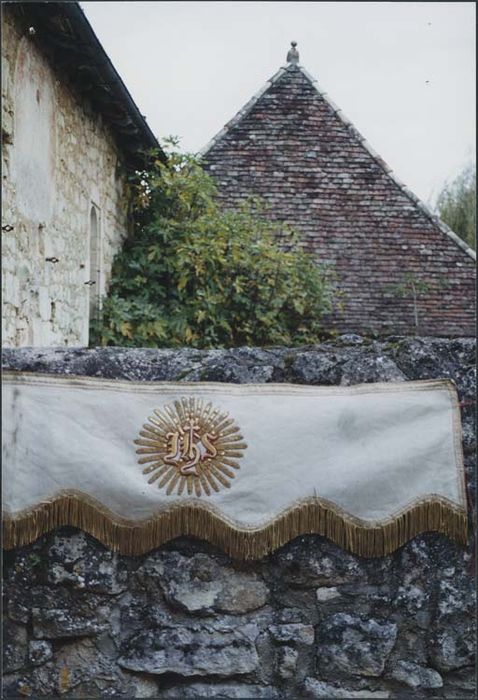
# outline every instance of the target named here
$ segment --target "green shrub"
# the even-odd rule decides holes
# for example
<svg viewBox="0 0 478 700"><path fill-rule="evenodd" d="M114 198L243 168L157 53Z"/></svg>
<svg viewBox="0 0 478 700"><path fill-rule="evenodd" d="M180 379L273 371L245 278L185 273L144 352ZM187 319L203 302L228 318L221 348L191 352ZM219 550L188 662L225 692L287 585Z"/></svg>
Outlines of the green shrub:
<svg viewBox="0 0 478 700"><path fill-rule="evenodd" d="M139 176L132 184L135 195L136 226L114 263L108 296L104 299L101 319L92 324L92 343L107 345L163 347L190 346L200 348L244 345L296 344L318 341L321 329L321 318L331 305L331 285L326 274L309 255L301 250L296 236L286 227L272 224L261 217L261 204L256 200L246 203L237 211L222 211L215 199L216 190L212 178L206 174L194 156L180 154L172 150L165 165L157 159L150 171ZM287 243L287 252L278 248L277 236Z"/></svg>
<svg viewBox="0 0 478 700"><path fill-rule="evenodd" d="M445 185L438 197L436 205L441 219L459 236L474 249L476 248L476 169L474 165L469 165L450 183Z"/></svg>

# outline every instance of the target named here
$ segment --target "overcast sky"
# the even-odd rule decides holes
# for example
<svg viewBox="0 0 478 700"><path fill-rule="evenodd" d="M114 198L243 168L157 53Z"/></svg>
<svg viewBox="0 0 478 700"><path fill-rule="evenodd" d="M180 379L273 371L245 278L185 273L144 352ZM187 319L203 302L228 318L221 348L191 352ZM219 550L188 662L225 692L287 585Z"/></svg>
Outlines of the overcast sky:
<svg viewBox="0 0 478 700"><path fill-rule="evenodd" d="M421 199L432 201L445 181L454 177L465 164L475 158L475 4L471 2L346 2L228 2L80 2L98 37L156 136L179 135L184 150L199 151L284 63L291 39L297 40L301 62L397 174Z"/></svg>

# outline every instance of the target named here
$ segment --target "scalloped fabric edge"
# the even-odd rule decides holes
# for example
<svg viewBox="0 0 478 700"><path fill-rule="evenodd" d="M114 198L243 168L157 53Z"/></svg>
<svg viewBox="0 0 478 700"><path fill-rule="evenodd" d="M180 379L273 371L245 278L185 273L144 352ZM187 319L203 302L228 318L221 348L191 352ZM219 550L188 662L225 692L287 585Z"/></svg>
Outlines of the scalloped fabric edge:
<svg viewBox="0 0 478 700"><path fill-rule="evenodd" d="M252 560L264 557L299 535L318 534L326 537L345 550L362 557L378 557L388 555L419 534L430 531L442 533L462 545L467 543L468 520L466 511L455 507L444 499L433 497L411 505L386 522L371 524L348 515L329 502L316 498L297 503L261 527L248 529L238 528L205 505L198 503L172 506L145 520L134 521L119 517L91 497L77 493L64 493L49 501L14 516L3 516L3 543L6 550L27 545L58 527L73 526L85 531L110 549L125 555L142 555L179 536L192 536L210 542L235 559Z"/></svg>

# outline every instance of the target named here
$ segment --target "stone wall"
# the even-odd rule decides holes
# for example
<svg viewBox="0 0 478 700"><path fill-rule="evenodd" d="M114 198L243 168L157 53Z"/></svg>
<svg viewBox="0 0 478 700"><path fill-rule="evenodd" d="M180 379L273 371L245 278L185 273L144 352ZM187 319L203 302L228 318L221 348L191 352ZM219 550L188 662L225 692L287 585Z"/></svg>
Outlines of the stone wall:
<svg viewBox="0 0 478 700"><path fill-rule="evenodd" d="M251 563L237 563L206 543L183 537L140 557L119 556L105 549L92 538L70 527L58 530L21 549L7 553L4 574L4 697L20 696L200 698L460 698L475 697L474 668L475 639L474 546L471 521L469 546L464 549L441 535L426 533L385 558L365 559L348 554L320 536L301 536L263 560ZM379 343L356 336L343 336L330 343L295 349L286 348L217 350L39 349L4 350L3 365L10 369L140 380L175 380L243 383L283 382L348 385L356 383L449 377L457 383L462 408L463 438L471 519L475 504L474 462L475 442L474 421L475 351L472 339L389 338Z"/></svg>
<svg viewBox="0 0 478 700"><path fill-rule="evenodd" d="M35 35L23 35L8 7L2 7L2 100L3 180L2 249L3 345L10 346L88 345L89 295L102 293L107 287L112 261L128 228L127 199L125 195L125 175L112 134L99 115L92 111L86 98L80 98L60 73L52 70L36 44ZM85 284L90 278L90 216L93 205L98 213L101 238L99 285L91 286Z"/></svg>
<svg viewBox="0 0 478 700"><path fill-rule="evenodd" d="M268 207L266 214L273 222L286 222L299 233L304 247L332 268L339 293L332 314L324 320L326 328L342 332L376 333L382 336L392 333L451 336L473 336L475 332L475 264L467 246L429 211L395 176L313 78L301 67L290 65L273 77L264 87L221 131L204 153L206 167L217 183L220 203L227 208L237 208L241 201L252 195L261 197ZM285 235L280 243L288 244Z"/></svg>

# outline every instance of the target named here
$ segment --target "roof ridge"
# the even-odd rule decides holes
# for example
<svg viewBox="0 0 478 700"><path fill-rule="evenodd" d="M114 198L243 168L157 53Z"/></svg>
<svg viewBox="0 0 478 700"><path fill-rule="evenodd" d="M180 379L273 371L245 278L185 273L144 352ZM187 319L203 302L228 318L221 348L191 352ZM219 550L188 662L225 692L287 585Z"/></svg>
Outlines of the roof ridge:
<svg viewBox="0 0 478 700"><path fill-rule="evenodd" d="M287 70L288 66L283 66L265 83L235 115L232 119L227 122L224 126L197 154L202 157L232 128L248 114L260 98Z"/></svg>
<svg viewBox="0 0 478 700"><path fill-rule="evenodd" d="M197 154L202 157L239 122L248 114L265 92L287 72L299 70L308 80L321 98L331 107L335 115L339 118L349 131L361 144L401 191L409 198L438 229L463 250L474 260L476 260L476 252L444 222L416 195L396 176L392 169L375 150L356 128L351 120L345 115L340 107L329 97L327 92L320 87L317 81L301 64L287 65L280 68L263 86L236 114Z"/></svg>

